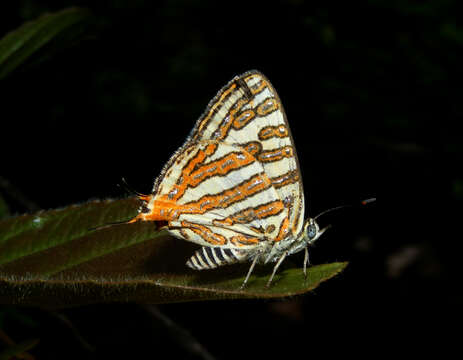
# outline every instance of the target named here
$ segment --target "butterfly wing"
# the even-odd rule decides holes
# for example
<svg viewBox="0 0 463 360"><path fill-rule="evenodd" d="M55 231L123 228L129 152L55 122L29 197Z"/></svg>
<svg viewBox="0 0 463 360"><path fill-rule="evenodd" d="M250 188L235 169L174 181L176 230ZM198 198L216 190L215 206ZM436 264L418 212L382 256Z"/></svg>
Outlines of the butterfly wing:
<svg viewBox="0 0 463 360"><path fill-rule="evenodd" d="M257 71L251 71L235 78L224 87L209 104L204 114L200 117L186 142L167 163L153 187L153 198L157 205L152 204L151 209L157 212L156 219L163 218L163 211L170 212L167 216L170 232L176 236L205 246L238 247L253 247L264 240L273 239L276 243L289 235L297 236L303 227L304 198L295 148L283 108L276 92L268 80Z"/></svg>
<svg viewBox="0 0 463 360"><path fill-rule="evenodd" d="M245 149L259 161L277 193L279 197L284 203L288 211L289 226L294 236L300 233L303 227L304 205L304 197L303 188L295 146L283 107L277 93L267 78L258 71L251 71L234 78L224 87L209 104L206 110L197 122L190 136L190 142L210 140L238 145Z"/></svg>
<svg viewBox="0 0 463 360"><path fill-rule="evenodd" d="M172 213L168 222L169 230L173 235L204 246L219 246L227 248L245 248L254 247L267 238L276 238L284 236L281 225L287 217L287 210L261 164L253 155L239 146L210 140L206 141L193 142L174 155L171 166L165 173L158 185L154 200L164 204L172 204L166 208L176 209L177 213Z"/></svg>

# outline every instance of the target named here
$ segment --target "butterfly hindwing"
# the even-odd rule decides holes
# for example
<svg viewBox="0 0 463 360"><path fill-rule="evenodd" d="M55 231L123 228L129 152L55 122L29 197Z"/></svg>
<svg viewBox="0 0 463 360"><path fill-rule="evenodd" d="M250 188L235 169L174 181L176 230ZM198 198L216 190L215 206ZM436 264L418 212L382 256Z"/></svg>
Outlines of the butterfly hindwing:
<svg viewBox="0 0 463 360"><path fill-rule="evenodd" d="M174 156L173 162L175 166L167 170L157 189L156 199L174 202L181 209L175 219L169 221L169 231L176 236L206 246L221 246L229 248L255 247L261 240L277 238L279 230L279 226L287 216L287 210L265 172L261 163L251 154L239 146L215 141L202 141L190 144Z"/></svg>

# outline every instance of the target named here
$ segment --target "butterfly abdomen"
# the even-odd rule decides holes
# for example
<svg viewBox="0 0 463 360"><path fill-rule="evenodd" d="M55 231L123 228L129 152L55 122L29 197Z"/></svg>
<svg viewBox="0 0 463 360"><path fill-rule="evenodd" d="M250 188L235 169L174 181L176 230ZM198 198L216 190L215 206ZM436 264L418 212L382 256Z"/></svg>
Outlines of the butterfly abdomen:
<svg viewBox="0 0 463 360"><path fill-rule="evenodd" d="M246 254L243 252L235 249L231 249L218 247L203 247L196 251L192 257L187 261L186 265L191 268L195 270L213 269L223 265L236 263L242 261L246 259Z"/></svg>

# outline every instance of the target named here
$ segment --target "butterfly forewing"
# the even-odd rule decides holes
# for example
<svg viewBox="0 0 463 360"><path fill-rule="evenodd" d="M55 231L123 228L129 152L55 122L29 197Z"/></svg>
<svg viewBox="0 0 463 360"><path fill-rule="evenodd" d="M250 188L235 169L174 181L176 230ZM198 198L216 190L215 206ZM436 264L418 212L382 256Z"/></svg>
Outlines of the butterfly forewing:
<svg viewBox="0 0 463 360"><path fill-rule="evenodd" d="M290 130L282 104L275 90L267 78L257 71L252 71L235 78L224 87L211 102L193 130L190 141L213 140L239 145L251 153L262 165L266 173L289 212L289 222L293 235L299 234L303 226L304 206L304 199L302 183L296 151Z"/></svg>
<svg viewBox="0 0 463 360"><path fill-rule="evenodd" d="M169 231L178 237L206 246L242 249L257 246L260 242L270 240L277 242L290 235L297 236L303 226L304 199L296 152L284 111L278 96L269 81L260 72L252 71L235 78L220 91L197 122L186 144L177 151L164 168L153 189L153 199L164 207L159 212L168 211Z"/></svg>

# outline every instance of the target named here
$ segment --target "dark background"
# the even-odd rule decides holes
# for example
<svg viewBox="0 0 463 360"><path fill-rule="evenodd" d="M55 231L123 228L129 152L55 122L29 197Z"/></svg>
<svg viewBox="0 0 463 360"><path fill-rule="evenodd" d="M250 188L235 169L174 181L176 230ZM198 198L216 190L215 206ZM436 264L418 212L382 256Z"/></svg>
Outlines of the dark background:
<svg viewBox="0 0 463 360"><path fill-rule="evenodd" d="M411 1L268 1L264 2L172 1L20 1L0 8L0 36L43 13L77 5L93 10L93 25L81 39L42 61L32 61L0 82L2 175L13 187L44 210L98 198L126 196L118 186L123 176L138 192L150 192L153 181L171 154L181 145L212 96L234 76L251 69L261 70L277 89L285 107L298 152L309 211L312 216L324 209L374 196L379 202L364 209L345 210L324 219L334 225L311 253L312 263L350 261L346 271L307 296L281 301L229 301L163 305L158 308L197 339L211 353L219 359L270 357L283 358L342 355L365 357L413 355L423 351L444 356L457 337L448 327L461 323L461 237L456 232L460 225L463 194L461 123L463 28L457 24L458 2L449 0ZM10 309L2 314L3 328L17 340L40 335L41 344L32 352L39 358L85 357L106 358L159 357L159 351L167 351L171 357L197 358L179 345L186 343L141 308L131 304L90 306L63 311L77 332L96 349L92 356L71 330L48 313L33 309ZM28 209L4 189L0 189L13 213L24 213ZM303 263L297 255L293 261Z"/></svg>

